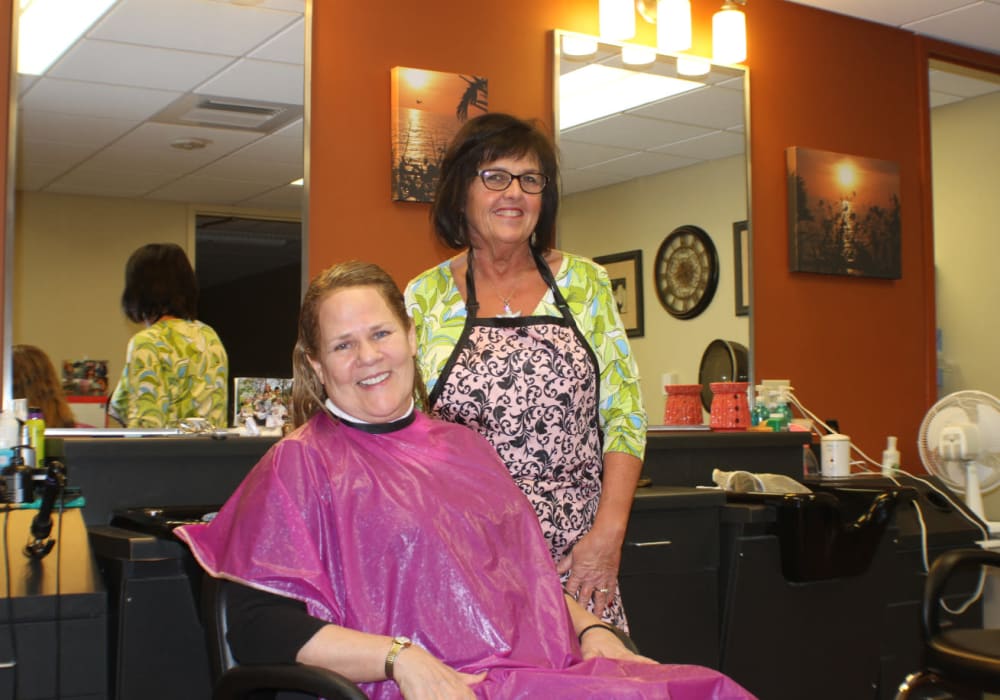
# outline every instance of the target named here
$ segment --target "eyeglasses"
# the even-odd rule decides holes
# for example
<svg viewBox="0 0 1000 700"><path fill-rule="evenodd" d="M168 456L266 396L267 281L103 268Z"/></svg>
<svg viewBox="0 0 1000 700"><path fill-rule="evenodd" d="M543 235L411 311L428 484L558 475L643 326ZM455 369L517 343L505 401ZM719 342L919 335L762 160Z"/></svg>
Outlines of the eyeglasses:
<svg viewBox="0 0 1000 700"><path fill-rule="evenodd" d="M539 172L526 172L519 175L515 175L505 170L492 169L478 171L477 173L486 188L493 191L505 191L516 178L520 187L525 194L539 194L546 188L549 177Z"/></svg>

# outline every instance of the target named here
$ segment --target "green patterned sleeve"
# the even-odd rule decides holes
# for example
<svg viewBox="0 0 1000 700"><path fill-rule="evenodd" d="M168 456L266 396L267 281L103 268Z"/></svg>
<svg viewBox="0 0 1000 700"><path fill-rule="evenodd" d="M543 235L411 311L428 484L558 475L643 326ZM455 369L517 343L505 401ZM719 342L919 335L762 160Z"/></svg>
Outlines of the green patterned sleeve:
<svg viewBox="0 0 1000 700"><path fill-rule="evenodd" d="M462 332L467 314L464 303L450 274L449 261L427 271L410 281L405 290L404 297L407 310L415 325L417 348L417 364L428 391L432 391Z"/></svg>
<svg viewBox="0 0 1000 700"><path fill-rule="evenodd" d="M126 361L129 380L129 389L127 393L127 402L126 425L131 428L160 428L166 426L169 395L166 378L162 370L161 353L155 341L140 333L133 338L129 354Z"/></svg>
<svg viewBox="0 0 1000 700"><path fill-rule="evenodd" d="M588 260L568 255L565 278L560 286L581 331L596 355L600 370L600 417L604 440L604 452L623 452L643 459L645 451L647 420L641 394L638 369L613 297L610 281L604 269Z"/></svg>

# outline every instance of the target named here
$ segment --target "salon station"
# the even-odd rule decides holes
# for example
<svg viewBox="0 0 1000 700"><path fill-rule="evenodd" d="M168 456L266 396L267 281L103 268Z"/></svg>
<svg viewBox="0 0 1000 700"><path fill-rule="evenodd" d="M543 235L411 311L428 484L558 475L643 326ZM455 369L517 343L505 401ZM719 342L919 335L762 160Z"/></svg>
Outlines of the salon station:
<svg viewBox="0 0 1000 700"><path fill-rule="evenodd" d="M37 466L34 500L16 499L5 485L0 623L0 698L98 700L208 699L223 668L210 650L200 568L171 530L216 511L282 434L264 415L249 421L234 382L289 380L301 297L311 278L337 261L366 260L382 266L400 286L454 254L433 236L427 180L457 124L486 111L539 119L558 146L560 175L556 247L605 266L638 371L648 424L642 472L628 522L617 578L632 640L642 654L662 663L696 664L720 671L763 700L894 699L907 676L926 668L928 572L935 559L957 550L991 551L1000 516L1000 380L992 366L1000 338L981 310L991 308L997 200L988 185L1000 181L1000 1L860 2L844 0L509 0L498 12L459 2L377 3L317 0L68 0L96 8L60 47L40 47L68 22L68 8L43 19L45 0L7 1L0 35L10 109L4 112L2 339L4 412L13 411L11 348L24 343L42 348L61 373L79 428L47 429L43 452L59 473ZM121 315L122 273L130 252L152 242L177 244L188 254L200 286L199 317L219 332L229 355L228 428L124 429L106 411L136 325ZM945 631L1000 627L994 581L963 561L961 572L933 591ZM974 653L974 634L954 659L942 654L933 670L983 691L1000 692L1000 659ZM946 690L908 697L970 697ZM421 90L416 77L449 87Z"/></svg>

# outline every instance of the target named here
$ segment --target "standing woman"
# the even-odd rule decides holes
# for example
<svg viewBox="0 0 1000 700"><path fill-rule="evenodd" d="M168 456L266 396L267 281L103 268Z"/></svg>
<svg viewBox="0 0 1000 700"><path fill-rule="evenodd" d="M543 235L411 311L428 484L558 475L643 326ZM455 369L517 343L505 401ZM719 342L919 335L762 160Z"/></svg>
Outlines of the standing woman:
<svg viewBox="0 0 1000 700"><path fill-rule="evenodd" d="M406 289L407 307L416 324L419 366L430 391L428 408L438 417L474 428L490 441L534 507L567 591L606 620L627 629L617 582L623 539L644 454L646 423L636 368L605 270L589 260L553 249L559 195L557 160L550 138L534 124L506 114L491 113L467 121L445 155L431 216L439 240L461 253L414 278Z"/></svg>
<svg viewBox="0 0 1000 700"><path fill-rule="evenodd" d="M175 427L187 418L203 418L219 429L227 426L228 377L228 357L222 342L212 328L196 319L198 288L194 272L183 249L175 244L146 244L131 255L126 266L122 308L129 320L147 326L129 340L124 370L110 402L109 411L128 428L154 428Z"/></svg>

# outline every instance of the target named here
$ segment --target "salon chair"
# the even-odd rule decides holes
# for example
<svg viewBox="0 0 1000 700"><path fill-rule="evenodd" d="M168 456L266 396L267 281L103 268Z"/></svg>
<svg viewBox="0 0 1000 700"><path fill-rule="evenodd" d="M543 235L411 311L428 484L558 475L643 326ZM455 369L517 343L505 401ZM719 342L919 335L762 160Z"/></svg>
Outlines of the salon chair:
<svg viewBox="0 0 1000 700"><path fill-rule="evenodd" d="M234 658L227 639L228 626L227 613L227 590L230 584L225 580L206 575L202 577L201 612L206 634L213 687L213 700L258 700L258 693L279 691L302 694L293 697L316 696L332 700L367 700L367 696L352 682L343 676L327 669L299 663L283 664L240 665ZM621 630L613 626L612 630L632 653L640 653L633 640Z"/></svg>
<svg viewBox="0 0 1000 700"><path fill-rule="evenodd" d="M263 693L298 693L294 697L321 697L330 700L367 700L367 696L352 682L335 672L322 668L299 663L285 664L239 665L233 656L227 638L227 590L230 585L227 581L205 575L202 582L201 599L202 616L208 645L208 652L213 685L213 700L239 700L262 697L274 697Z"/></svg>
<svg viewBox="0 0 1000 700"><path fill-rule="evenodd" d="M974 548L949 550L937 558L929 571L922 600L923 668L907 677L898 690L895 700L905 700L921 697L951 697L963 700L980 699L983 692L1000 693L1000 629L958 628L942 622L942 601L949 580L953 575L981 567L1000 568L1000 552Z"/></svg>

